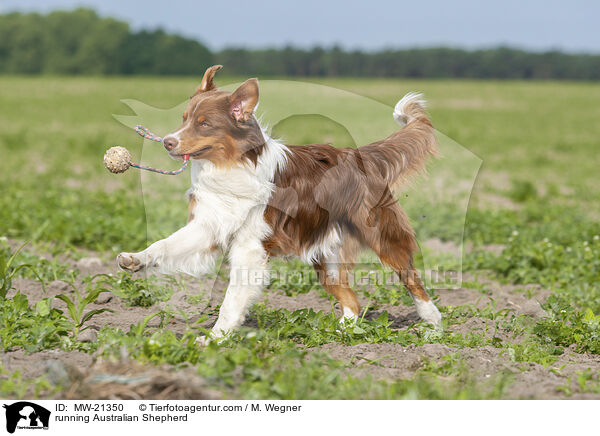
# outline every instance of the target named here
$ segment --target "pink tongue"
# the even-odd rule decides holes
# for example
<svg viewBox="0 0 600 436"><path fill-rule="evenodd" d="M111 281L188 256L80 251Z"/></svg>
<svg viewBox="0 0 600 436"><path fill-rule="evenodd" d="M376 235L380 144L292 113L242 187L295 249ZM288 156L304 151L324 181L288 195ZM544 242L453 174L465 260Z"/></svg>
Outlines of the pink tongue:
<svg viewBox="0 0 600 436"><path fill-rule="evenodd" d="M184 154L183 157L184 161L190 160L189 159L189 154Z"/></svg>

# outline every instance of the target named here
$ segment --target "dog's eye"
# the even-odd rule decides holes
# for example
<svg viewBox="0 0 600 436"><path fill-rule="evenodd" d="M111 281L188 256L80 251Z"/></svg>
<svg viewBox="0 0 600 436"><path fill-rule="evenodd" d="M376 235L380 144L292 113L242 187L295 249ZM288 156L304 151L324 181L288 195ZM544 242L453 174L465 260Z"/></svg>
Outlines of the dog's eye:
<svg viewBox="0 0 600 436"><path fill-rule="evenodd" d="M189 114L185 113L183 115L183 121L186 121L188 117L188 115Z"/></svg>
<svg viewBox="0 0 600 436"><path fill-rule="evenodd" d="M199 125L202 127L209 127L209 125L206 121L202 121L198 123L200 124Z"/></svg>

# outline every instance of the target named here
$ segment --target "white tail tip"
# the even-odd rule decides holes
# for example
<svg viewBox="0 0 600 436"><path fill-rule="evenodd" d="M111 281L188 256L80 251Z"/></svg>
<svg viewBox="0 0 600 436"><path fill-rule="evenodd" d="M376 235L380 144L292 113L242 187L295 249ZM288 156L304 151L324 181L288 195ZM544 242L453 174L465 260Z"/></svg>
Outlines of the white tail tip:
<svg viewBox="0 0 600 436"><path fill-rule="evenodd" d="M399 125L404 126L409 121L410 115L406 113L405 109L410 105L415 104L419 105L421 108L425 108L426 103L424 99L422 93L410 92L405 95L396 105L394 109L393 116L394 119Z"/></svg>

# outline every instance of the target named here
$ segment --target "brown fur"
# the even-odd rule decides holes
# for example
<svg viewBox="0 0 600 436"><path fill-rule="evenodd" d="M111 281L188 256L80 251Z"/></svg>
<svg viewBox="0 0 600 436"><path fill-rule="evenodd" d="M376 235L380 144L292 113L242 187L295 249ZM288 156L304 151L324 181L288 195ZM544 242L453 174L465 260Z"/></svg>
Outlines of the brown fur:
<svg viewBox="0 0 600 436"><path fill-rule="evenodd" d="M212 80L215 70L210 74L208 69L205 75L206 84L201 84L191 98L183 115L183 122L180 127L181 133L176 147L169 152L174 157L181 157L187 153L191 159L206 159L214 163L217 167L228 168L238 164L242 161L248 161L256 165L257 160L265 145L265 141L255 117L246 117L248 111L252 112L258 100L258 87L256 79L250 79L243 84L233 93L217 90Z"/></svg>
<svg viewBox="0 0 600 436"><path fill-rule="evenodd" d="M391 266L400 274L407 288L415 298L425 301L429 299L413 266L413 254L417 249L415 237L408 218L395 199L391 187L399 182L404 182L411 173L423 171L426 158L437 153L437 146L433 127L420 105L411 105L406 108L412 120L404 128L385 139L356 149L342 149L320 144L290 147L288 162L283 172L278 172L275 177L276 190L265 212L265 219L274 232L262 244L271 255L291 254L300 255L310 247L321 242L332 228L339 227L345 238L349 237L374 250L384 264ZM335 295L343 306L348 307L358 314L356 297L344 279L326 289ZM316 269L323 269L321 263L317 262ZM297 197L289 195L290 189L296 193Z"/></svg>
<svg viewBox="0 0 600 436"><path fill-rule="evenodd" d="M196 198L192 195L189 196L188 213L188 217L187 221L188 223L193 220L194 216L194 214L193 212L197 202Z"/></svg>
<svg viewBox="0 0 600 436"><path fill-rule="evenodd" d="M348 278L348 270L350 266L346 264L339 264L337 267L337 278L327 273L327 269L323 262L316 262L314 267L320 282L326 290L337 298L341 306L349 308L354 313L358 315L360 311L360 305L354 291L350 288Z"/></svg>
<svg viewBox="0 0 600 436"><path fill-rule="evenodd" d="M216 88L216 86L213 81L215 73L222 68L222 65L216 65L211 67L206 70L201 83L195 91L194 95L204 92L212 90Z"/></svg>

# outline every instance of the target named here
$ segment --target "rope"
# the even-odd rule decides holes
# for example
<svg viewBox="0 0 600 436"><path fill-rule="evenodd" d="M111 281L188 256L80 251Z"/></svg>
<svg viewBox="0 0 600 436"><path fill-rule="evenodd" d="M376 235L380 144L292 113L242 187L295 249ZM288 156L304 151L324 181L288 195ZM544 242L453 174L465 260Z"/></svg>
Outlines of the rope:
<svg viewBox="0 0 600 436"><path fill-rule="evenodd" d="M177 175L184 171L187 168L189 160L185 160L181 168L180 169L171 171L158 169L143 165L140 164L130 163L130 166L140 169L154 172L166 175Z"/></svg>
<svg viewBox="0 0 600 436"><path fill-rule="evenodd" d="M189 157L185 154L183 164L180 169L171 171L158 169L151 167L139 164L131 163L130 161L130 166L140 169L155 172L160 174L169 175L177 175L184 171L187 167L189 162ZM141 125L136 125L135 129L138 134L146 139L157 142L162 142L163 138L153 134L150 130L145 127Z"/></svg>
<svg viewBox="0 0 600 436"><path fill-rule="evenodd" d="M155 135L142 125L136 125L135 128L136 132L141 136L149 140L155 141L158 142L162 142L164 138Z"/></svg>

